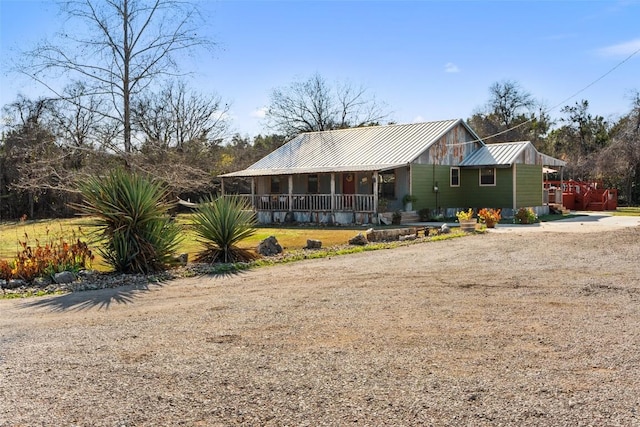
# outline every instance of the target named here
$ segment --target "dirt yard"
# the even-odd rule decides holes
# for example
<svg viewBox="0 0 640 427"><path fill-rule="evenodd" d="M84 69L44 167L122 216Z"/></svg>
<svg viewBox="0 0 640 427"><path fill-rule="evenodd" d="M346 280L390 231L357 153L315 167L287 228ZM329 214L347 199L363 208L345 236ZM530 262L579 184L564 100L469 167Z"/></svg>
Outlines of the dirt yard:
<svg viewBox="0 0 640 427"><path fill-rule="evenodd" d="M640 226L603 232L573 233L509 231L258 269L237 275L182 279L143 289L122 288L24 300L0 300L0 426L225 426L230 425L267 426L640 426Z"/></svg>

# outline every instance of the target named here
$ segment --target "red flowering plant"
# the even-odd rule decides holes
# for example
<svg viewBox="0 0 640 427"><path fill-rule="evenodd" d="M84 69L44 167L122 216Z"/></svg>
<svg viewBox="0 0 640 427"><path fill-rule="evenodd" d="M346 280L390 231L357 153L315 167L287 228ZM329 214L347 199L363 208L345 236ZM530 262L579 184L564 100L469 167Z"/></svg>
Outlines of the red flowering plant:
<svg viewBox="0 0 640 427"><path fill-rule="evenodd" d="M486 224L487 227L491 228L495 226L501 219L501 209L491 209L483 208L478 212L478 216L482 223Z"/></svg>

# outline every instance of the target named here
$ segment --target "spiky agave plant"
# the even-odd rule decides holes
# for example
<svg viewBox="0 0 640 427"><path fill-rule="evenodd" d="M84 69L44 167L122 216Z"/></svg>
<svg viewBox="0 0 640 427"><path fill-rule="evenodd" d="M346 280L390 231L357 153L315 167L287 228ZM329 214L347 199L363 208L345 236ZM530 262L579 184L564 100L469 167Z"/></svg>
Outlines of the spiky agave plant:
<svg viewBox="0 0 640 427"><path fill-rule="evenodd" d="M256 254L248 250L237 246L240 241L255 234L255 228L256 222L254 214L243 199L232 197L224 197L214 198L208 195L197 206L192 221L192 226L198 240L205 248L196 255L196 261L209 263L220 262L228 263L233 262L244 262L257 258Z"/></svg>
<svg viewBox="0 0 640 427"><path fill-rule="evenodd" d="M97 237L102 244L99 250L105 261L116 271L126 273L147 273L162 270L172 262L173 256L181 239L181 228L168 216L168 211L173 205L167 201L168 193L166 187L160 182L138 174L116 169L106 176L89 178L78 186L83 198L83 202L74 206L83 214L93 218L91 225L95 226Z"/></svg>

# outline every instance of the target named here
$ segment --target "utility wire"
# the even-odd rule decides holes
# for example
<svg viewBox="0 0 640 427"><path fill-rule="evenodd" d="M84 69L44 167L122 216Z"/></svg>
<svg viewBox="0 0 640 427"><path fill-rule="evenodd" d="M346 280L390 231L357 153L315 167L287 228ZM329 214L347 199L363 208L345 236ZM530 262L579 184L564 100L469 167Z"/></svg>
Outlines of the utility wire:
<svg viewBox="0 0 640 427"><path fill-rule="evenodd" d="M639 48L613 67L593 81L584 87L550 108L543 110L540 112L548 113L554 110L580 94L596 84L632 58L634 56L640 52L640 48ZM456 145L464 145L477 142L481 142L485 139L489 139L506 133L516 129L525 125L536 119L536 117L534 116L529 119L517 125L510 128L488 136L476 140L468 141L462 143L450 144L451 146Z"/></svg>

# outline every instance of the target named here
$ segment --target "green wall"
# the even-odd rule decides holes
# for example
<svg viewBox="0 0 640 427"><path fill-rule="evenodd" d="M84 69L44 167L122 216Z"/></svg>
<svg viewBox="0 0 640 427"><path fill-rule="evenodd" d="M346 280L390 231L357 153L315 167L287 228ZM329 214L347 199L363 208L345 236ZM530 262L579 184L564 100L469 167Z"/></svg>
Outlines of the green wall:
<svg viewBox="0 0 640 427"><path fill-rule="evenodd" d="M450 179L450 167L439 165L423 165L419 164L412 166L412 193L418 198L417 202L412 205L414 209L419 210L424 208L451 207L455 207L460 206L460 201L464 199L464 192L462 187L450 187L449 183ZM440 191L437 194L432 190L436 182Z"/></svg>
<svg viewBox="0 0 640 427"><path fill-rule="evenodd" d="M510 208L513 204L513 168L496 168L496 186L479 186L479 169L460 168L460 187L450 187L450 166L413 165L412 177L413 193L419 200L414 204L414 209L431 208L464 208L468 207L479 208ZM542 176L540 166L522 165L517 165L518 206L538 206L542 204ZM438 183L439 191L436 205L436 195L432 190L435 182Z"/></svg>
<svg viewBox="0 0 640 427"><path fill-rule="evenodd" d="M511 207L513 203L513 198L512 194L513 188L512 168L496 168L496 186L480 186L479 181L479 169L461 169L461 186L465 191L465 199L466 203L461 207L488 208L496 208Z"/></svg>
<svg viewBox="0 0 640 427"><path fill-rule="evenodd" d="M516 166L517 204L517 208L526 207L541 206L543 203L543 193L542 195L543 182L542 165L530 165L518 164Z"/></svg>

